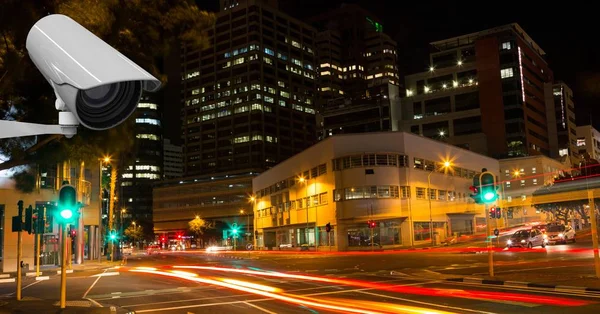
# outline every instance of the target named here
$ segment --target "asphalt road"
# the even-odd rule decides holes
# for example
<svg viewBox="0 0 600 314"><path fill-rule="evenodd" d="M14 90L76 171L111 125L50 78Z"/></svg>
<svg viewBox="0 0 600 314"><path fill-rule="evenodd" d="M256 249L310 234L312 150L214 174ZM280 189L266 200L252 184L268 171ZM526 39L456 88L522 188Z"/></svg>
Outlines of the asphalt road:
<svg viewBox="0 0 600 314"><path fill-rule="evenodd" d="M127 264L121 268L98 271L77 272L68 275L68 300L87 300L103 306L113 306L138 313L308 313L350 312L367 313L422 313L426 310L455 313L581 313L600 312L600 294L572 290L564 291L537 288L498 286L445 281L445 275L474 276L487 273L487 254L480 254L476 242L447 248L396 252L313 254L299 253L237 253L172 252L156 255L137 255L129 258ZM584 240L574 244L549 246L545 249L520 250L514 249L495 253L496 273L537 273L573 270L588 272L592 261L588 243ZM23 296L58 300L59 277L55 275L48 280L38 282L28 277L24 282ZM0 296L10 297L15 288L14 283L1 283ZM577 286L575 281L569 285Z"/></svg>

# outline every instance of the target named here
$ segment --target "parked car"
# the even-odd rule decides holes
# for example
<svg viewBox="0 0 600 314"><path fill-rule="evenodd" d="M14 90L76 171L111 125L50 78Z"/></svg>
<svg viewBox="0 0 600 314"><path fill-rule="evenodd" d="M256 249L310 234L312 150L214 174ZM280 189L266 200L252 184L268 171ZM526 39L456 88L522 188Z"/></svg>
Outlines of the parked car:
<svg viewBox="0 0 600 314"><path fill-rule="evenodd" d="M132 251L133 251L131 247L127 245L128 246L123 246L122 249L122 254L125 255L132 255Z"/></svg>
<svg viewBox="0 0 600 314"><path fill-rule="evenodd" d="M149 255L156 254L160 254L161 248L159 245L151 245L147 247L147 254Z"/></svg>
<svg viewBox="0 0 600 314"><path fill-rule="evenodd" d="M548 240L545 238L543 233L538 229L525 229L517 231L513 234L507 242L507 248L518 247L524 247L531 248L536 246L540 246L545 249Z"/></svg>
<svg viewBox="0 0 600 314"><path fill-rule="evenodd" d="M569 241L576 242L576 234L573 228L566 226L562 224L549 224L546 229L546 233L548 242L553 244L557 243L561 243L565 244Z"/></svg>

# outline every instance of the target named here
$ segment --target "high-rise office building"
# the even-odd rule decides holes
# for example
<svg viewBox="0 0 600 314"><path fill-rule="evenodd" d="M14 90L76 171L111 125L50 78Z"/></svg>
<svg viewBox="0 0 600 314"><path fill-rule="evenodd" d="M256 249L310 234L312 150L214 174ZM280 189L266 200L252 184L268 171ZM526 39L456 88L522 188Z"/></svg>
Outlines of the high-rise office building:
<svg viewBox="0 0 600 314"><path fill-rule="evenodd" d="M577 130L575 116L575 111L572 90L563 82L558 82L553 85L553 92L558 136L558 142L559 154L561 157L567 155L573 157L577 157Z"/></svg>
<svg viewBox="0 0 600 314"><path fill-rule="evenodd" d="M252 169L267 169L315 143L316 59L314 41L316 31L310 26L279 11L276 6L277 1L222 1L221 5L223 10L217 14L216 23L208 32L210 48L200 51L183 47L183 139L185 172L186 176Z"/></svg>
<svg viewBox="0 0 600 314"><path fill-rule="evenodd" d="M163 178L166 179L178 178L183 176L183 159L182 148L181 146L172 144L169 139L164 139L163 146Z"/></svg>
<svg viewBox="0 0 600 314"><path fill-rule="evenodd" d="M159 109L159 103L156 99L156 95L143 95L136 111L136 122L135 126L136 138L136 152L132 159L133 163L125 166L122 174L120 174L121 198L118 203L126 209L126 215L128 223L134 221L145 228L145 230L151 230L152 214L152 187L154 182L162 178L163 157L161 115Z"/></svg>
<svg viewBox="0 0 600 314"><path fill-rule="evenodd" d="M552 92L553 74L544 58L545 53L518 24L511 24L431 43L436 52L431 53L429 71L406 76L406 96L403 100L398 120L403 130L446 141L455 145L498 158L541 154L553 157L558 157L554 103Z"/></svg>
<svg viewBox="0 0 600 314"><path fill-rule="evenodd" d="M317 119L319 138L324 138L333 134L350 133L357 133L392 130L391 111L398 107L399 97L398 87L399 79L397 63L396 42L383 32L383 26L372 14L356 5L344 4L340 8L312 18L311 23L321 31L317 34L316 45L319 57L318 96L318 110Z"/></svg>

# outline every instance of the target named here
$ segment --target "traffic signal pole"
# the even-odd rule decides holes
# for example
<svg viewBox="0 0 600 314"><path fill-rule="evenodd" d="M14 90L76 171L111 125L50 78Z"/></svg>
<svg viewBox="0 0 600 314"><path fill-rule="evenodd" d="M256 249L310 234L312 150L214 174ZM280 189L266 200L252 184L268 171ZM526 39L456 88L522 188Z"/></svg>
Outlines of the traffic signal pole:
<svg viewBox="0 0 600 314"><path fill-rule="evenodd" d="M489 212L489 204L485 204L486 219L487 239L488 257L489 271L490 277L494 277L493 255L493 244L491 238L491 220Z"/></svg>
<svg viewBox="0 0 600 314"><path fill-rule="evenodd" d="M16 299L21 301L22 297L22 269L21 265L22 257L22 231L18 231L17 250L17 276L16 281L17 285L16 290Z"/></svg>
<svg viewBox="0 0 600 314"><path fill-rule="evenodd" d="M66 224L64 224L60 227L61 237L61 267L60 290L60 308L62 309L66 308L66 267L67 259L66 240L67 236L66 235L67 230L66 229Z"/></svg>

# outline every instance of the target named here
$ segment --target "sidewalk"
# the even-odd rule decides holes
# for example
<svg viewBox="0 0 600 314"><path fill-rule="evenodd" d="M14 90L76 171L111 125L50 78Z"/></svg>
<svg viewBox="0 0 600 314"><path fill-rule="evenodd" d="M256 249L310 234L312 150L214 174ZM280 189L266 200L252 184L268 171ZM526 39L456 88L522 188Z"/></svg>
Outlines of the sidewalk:
<svg viewBox="0 0 600 314"><path fill-rule="evenodd" d="M11 299L0 299L0 313L49 313L80 314L84 313L95 314L103 314L132 313L132 312L118 307L110 306L99 307L93 303L87 300L66 300L66 309L60 309L58 300L46 300L30 297L25 297L20 301L15 300L13 296Z"/></svg>
<svg viewBox="0 0 600 314"><path fill-rule="evenodd" d="M121 265L121 260L112 262L108 261L103 257L102 261L94 260L85 260L83 264L72 264L70 268L68 266L66 270L71 270L74 272L86 271L93 270L97 270L111 267ZM61 267L57 265L45 265L40 267L40 272L44 275L56 274L57 271L61 270ZM36 273L36 268L35 267L23 272L24 277L26 273ZM10 274L11 278L16 276L16 272L11 272L2 274Z"/></svg>

